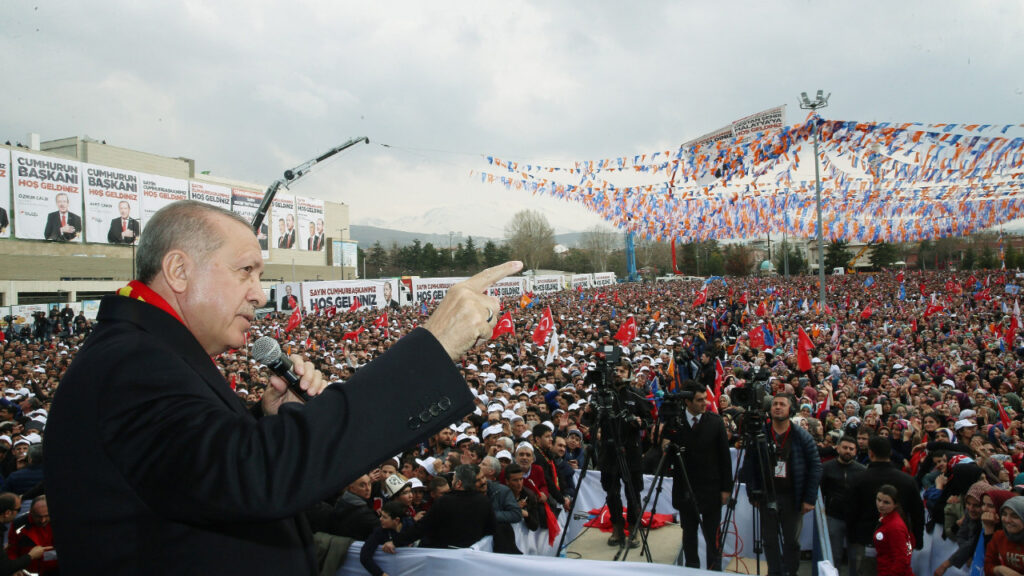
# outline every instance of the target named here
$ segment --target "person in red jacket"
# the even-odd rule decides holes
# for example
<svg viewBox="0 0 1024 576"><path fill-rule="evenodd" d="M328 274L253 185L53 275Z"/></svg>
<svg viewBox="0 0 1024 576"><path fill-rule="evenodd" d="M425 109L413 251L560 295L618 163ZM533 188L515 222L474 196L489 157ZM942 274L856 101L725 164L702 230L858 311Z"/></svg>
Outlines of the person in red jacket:
<svg viewBox="0 0 1024 576"><path fill-rule="evenodd" d="M45 495L40 495L34 499L30 507L29 522L17 531L9 544L7 553L10 559L15 559L30 553L41 546L45 550L53 550L53 533ZM59 573L57 559L55 554L47 552L40 558L33 554L33 560L29 565L28 570L42 575Z"/></svg>
<svg viewBox="0 0 1024 576"><path fill-rule="evenodd" d="M1007 500L1000 508L1000 517L1003 529L996 531L986 548L985 561L985 575L1012 576L1024 573L1024 497L1017 496Z"/></svg>
<svg viewBox="0 0 1024 576"><path fill-rule="evenodd" d="M876 506L880 515L878 526L874 534L873 542L877 557L877 576L913 576L911 565L911 558L914 546L914 539L908 529L902 514L902 508L899 502L899 493L896 487L887 483L879 487L876 494Z"/></svg>

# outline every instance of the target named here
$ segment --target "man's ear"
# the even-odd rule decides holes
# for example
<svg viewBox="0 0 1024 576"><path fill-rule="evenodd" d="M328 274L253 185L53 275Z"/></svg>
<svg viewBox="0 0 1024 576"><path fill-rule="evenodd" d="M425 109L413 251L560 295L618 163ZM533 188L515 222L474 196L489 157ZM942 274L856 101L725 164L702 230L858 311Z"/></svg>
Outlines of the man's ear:
<svg viewBox="0 0 1024 576"><path fill-rule="evenodd" d="M193 267L193 261L185 251L178 249L167 252L162 261L162 273L168 286L176 293L183 293L187 288Z"/></svg>

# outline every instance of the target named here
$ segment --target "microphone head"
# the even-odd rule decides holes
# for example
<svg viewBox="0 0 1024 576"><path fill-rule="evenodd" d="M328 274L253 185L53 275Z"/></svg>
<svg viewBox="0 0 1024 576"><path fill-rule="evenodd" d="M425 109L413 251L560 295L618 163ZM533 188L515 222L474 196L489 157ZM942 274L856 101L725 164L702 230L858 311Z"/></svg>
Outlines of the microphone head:
<svg viewBox="0 0 1024 576"><path fill-rule="evenodd" d="M273 363L277 361L281 354L280 346L278 342L269 336L262 336L253 343L252 354L252 358L258 362L265 365Z"/></svg>

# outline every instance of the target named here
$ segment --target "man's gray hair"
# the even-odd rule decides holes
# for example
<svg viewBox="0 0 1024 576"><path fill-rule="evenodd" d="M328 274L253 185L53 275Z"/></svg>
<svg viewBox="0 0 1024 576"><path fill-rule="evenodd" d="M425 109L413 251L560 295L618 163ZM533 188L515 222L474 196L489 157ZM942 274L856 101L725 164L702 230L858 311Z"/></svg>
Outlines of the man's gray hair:
<svg viewBox="0 0 1024 576"><path fill-rule="evenodd" d="M479 473L479 467L471 464L463 464L456 467L454 471L454 481L459 482L461 490L474 490L476 479Z"/></svg>
<svg viewBox="0 0 1024 576"><path fill-rule="evenodd" d="M148 284L160 273L163 259L171 250L181 249L197 260L203 260L206 255L220 248L225 239L221 234L213 233L211 224L216 215L223 216L237 221L248 227L249 223L240 215L218 207L191 200L181 200L168 205L158 210L148 222L139 242L136 254L137 276L139 281Z"/></svg>
<svg viewBox="0 0 1024 576"><path fill-rule="evenodd" d="M492 456L487 456L481 461L481 466L487 468L492 471L496 475L501 472L501 463L496 457Z"/></svg>
<svg viewBox="0 0 1024 576"><path fill-rule="evenodd" d="M501 445L504 449L510 452L514 452L515 445L512 439L507 437L501 437L497 439L497 443Z"/></svg>

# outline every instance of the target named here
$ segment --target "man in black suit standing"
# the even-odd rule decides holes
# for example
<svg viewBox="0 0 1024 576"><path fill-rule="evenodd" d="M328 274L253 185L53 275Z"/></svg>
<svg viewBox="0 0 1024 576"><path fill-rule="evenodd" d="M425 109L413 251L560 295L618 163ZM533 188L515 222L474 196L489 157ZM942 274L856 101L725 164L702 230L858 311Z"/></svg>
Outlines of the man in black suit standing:
<svg viewBox="0 0 1024 576"><path fill-rule="evenodd" d="M314 236L313 251L323 251L325 243L324 228L324 223L323 219L318 219L316 222L316 231Z"/></svg>
<svg viewBox="0 0 1024 576"><path fill-rule="evenodd" d="M131 208L129 202L121 200L118 205L119 217L112 219L110 225L107 237L108 243L121 244L132 244L136 242L140 233L140 224L138 220L131 217Z"/></svg>
<svg viewBox="0 0 1024 576"><path fill-rule="evenodd" d="M706 570L721 571L721 551L717 549L717 535L721 517L721 507L727 503L733 486L732 464L725 427L720 415L707 411L706 389L689 380L682 393L685 410L666 426L665 437L680 447L685 471L693 491L693 500L687 490L681 471L675 465L672 498L673 506L679 511L683 537L683 550L686 567L699 568L698 520L706 543Z"/></svg>
<svg viewBox="0 0 1024 576"><path fill-rule="evenodd" d="M285 219L287 230L284 237L283 247L280 242L279 240L279 247L290 249L294 248L296 240L295 221L293 214L287 214Z"/></svg>
<svg viewBox="0 0 1024 576"><path fill-rule="evenodd" d="M44 232L44 238L48 240L59 241L74 241L82 231L82 222L80 216L69 211L69 198L66 192L59 192L56 197L57 211L48 214L47 220Z"/></svg>
<svg viewBox="0 0 1024 576"><path fill-rule="evenodd" d="M452 360L493 332L499 301L484 294L488 286L523 267L516 261L492 268L452 287L432 316L341 386L330 386L313 364L297 355L290 356L300 389L313 398L304 404L281 377L271 374L261 401L250 410L237 397L210 358L233 348L243 347L256 311L266 300L260 281L264 266L258 242L244 217L195 201L179 201L162 208L152 218L138 248L138 279L101 301L97 326L67 370L48 416L44 466L47 496L62 568L69 574L318 574L314 540L303 510L330 496L392 454L423 441L473 409L473 397Z"/></svg>

